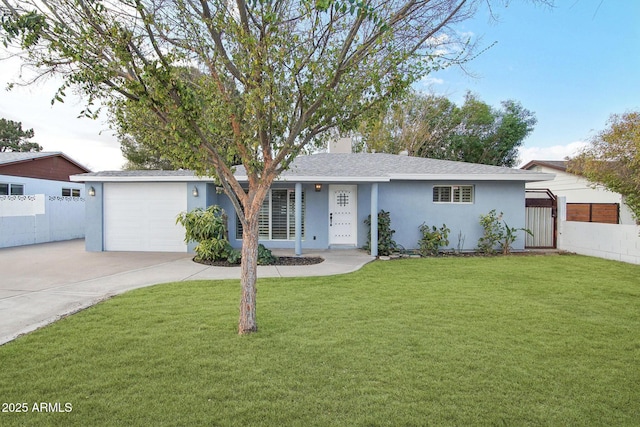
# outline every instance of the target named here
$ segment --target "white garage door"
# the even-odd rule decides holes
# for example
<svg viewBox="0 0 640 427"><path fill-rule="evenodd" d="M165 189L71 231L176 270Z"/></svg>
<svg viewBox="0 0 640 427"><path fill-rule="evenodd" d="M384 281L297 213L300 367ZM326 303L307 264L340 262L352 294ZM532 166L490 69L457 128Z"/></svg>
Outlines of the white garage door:
<svg viewBox="0 0 640 427"><path fill-rule="evenodd" d="M184 241L184 228L176 222L176 218L179 213L187 210L187 186L183 183L104 183L104 245L106 251L145 251L168 252L187 252L187 247Z"/></svg>

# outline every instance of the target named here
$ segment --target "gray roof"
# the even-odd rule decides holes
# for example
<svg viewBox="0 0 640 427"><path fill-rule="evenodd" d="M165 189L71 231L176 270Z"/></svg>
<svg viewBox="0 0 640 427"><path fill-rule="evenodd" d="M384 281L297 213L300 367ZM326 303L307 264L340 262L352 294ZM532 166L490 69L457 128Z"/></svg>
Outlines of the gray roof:
<svg viewBox="0 0 640 427"><path fill-rule="evenodd" d="M516 169L478 164L380 153L369 153L335 154L326 153L307 156L301 156L295 159L289 170L285 171L281 176L349 177L386 178L392 178L401 179L401 176L444 175L503 175L518 176L523 172Z"/></svg>
<svg viewBox="0 0 640 427"><path fill-rule="evenodd" d="M497 180L520 181L539 181L553 179L552 175L511 168L468 163L380 153L323 153L297 157L288 170L284 171L278 179L282 181L315 182L384 182L394 180ZM113 171L76 175L75 181L181 181L208 180L197 176L191 171L179 170L177 171ZM243 166L237 166L235 174L239 181L247 181L246 172Z"/></svg>
<svg viewBox="0 0 640 427"><path fill-rule="evenodd" d="M62 152L0 152L0 164L7 164L36 159L44 157L48 157L58 155L62 155Z"/></svg>
<svg viewBox="0 0 640 427"><path fill-rule="evenodd" d="M131 170L109 171L102 171L82 174L77 176L88 177L102 177L106 178L113 177L182 177L195 177L195 173L193 171L180 169L181 170Z"/></svg>

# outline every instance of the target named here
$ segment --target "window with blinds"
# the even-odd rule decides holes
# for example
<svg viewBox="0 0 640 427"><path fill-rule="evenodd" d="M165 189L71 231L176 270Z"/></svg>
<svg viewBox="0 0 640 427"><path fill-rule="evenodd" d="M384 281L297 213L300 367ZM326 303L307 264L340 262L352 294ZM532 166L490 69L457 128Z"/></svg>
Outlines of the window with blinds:
<svg viewBox="0 0 640 427"><path fill-rule="evenodd" d="M265 240L291 240L295 239L295 191L287 189L271 189L264 201L261 207L259 217L259 238ZM304 220L305 216L305 193L302 191L302 234L303 238L305 234ZM238 218L236 221L236 239L242 239L242 225Z"/></svg>
<svg viewBox="0 0 640 427"><path fill-rule="evenodd" d="M470 185L462 185L460 186L433 186L433 202L438 203L474 203L474 186Z"/></svg>
<svg viewBox="0 0 640 427"><path fill-rule="evenodd" d="M451 187L439 186L437 186L433 188L433 202L451 202Z"/></svg>
<svg viewBox="0 0 640 427"><path fill-rule="evenodd" d="M271 190L271 239L278 240L284 240L288 239L288 222L289 218L288 213L288 205L287 190Z"/></svg>
<svg viewBox="0 0 640 427"><path fill-rule="evenodd" d="M270 193L268 193L261 207L259 217L259 237L262 239L270 239ZM242 229L241 229L239 238L242 238ZM239 220L237 223L242 227Z"/></svg>
<svg viewBox="0 0 640 427"><path fill-rule="evenodd" d="M80 197L80 189L62 188L61 195L64 197Z"/></svg>

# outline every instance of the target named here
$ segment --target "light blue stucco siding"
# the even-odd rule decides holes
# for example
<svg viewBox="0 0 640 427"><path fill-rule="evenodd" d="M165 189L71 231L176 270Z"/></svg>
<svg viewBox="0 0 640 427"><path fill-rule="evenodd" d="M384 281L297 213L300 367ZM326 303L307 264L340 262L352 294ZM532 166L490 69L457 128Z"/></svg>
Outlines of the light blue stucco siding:
<svg viewBox="0 0 640 427"><path fill-rule="evenodd" d="M7 175L0 175L0 183L19 184L24 186L24 195L28 195L43 194L53 196L62 196L62 189L77 189L81 191L80 197L86 197L87 193L85 192L84 185L80 183L65 181L58 181L23 177Z"/></svg>
<svg viewBox="0 0 640 427"><path fill-rule="evenodd" d="M520 228L525 226L525 194L523 182L466 182L462 181L450 182L437 181L425 182L398 181L379 185L379 209L391 212L391 226L395 231L394 240L407 249L417 248L420 237L419 227L423 222L430 226L440 227L444 224L450 229L448 249L472 250L477 248L477 243L483 232L479 222L480 216L486 214L493 209L504 214L503 218L510 227ZM474 185L474 203L433 203L433 185ZM524 237L520 231L519 237L513 245L516 250L524 249Z"/></svg>
<svg viewBox="0 0 640 427"><path fill-rule="evenodd" d="M193 210L198 208L205 209L210 205L215 205L215 197L213 197L208 193L213 192L215 196L215 187L211 188L211 185L203 182L199 182L193 183L185 183L187 188L186 192L187 196L187 212L191 212ZM198 242L187 242L187 252L193 253ZM209 204L210 197L213 202Z"/></svg>
<svg viewBox="0 0 640 427"><path fill-rule="evenodd" d="M480 217L493 209L504 214L503 218L510 227L521 228L525 226L525 194L523 182L490 182L457 181L453 182L437 181L422 182L418 181L396 181L378 184L377 208L391 213L391 226L395 231L394 240L406 249L416 249L419 245L420 234L419 227L423 223L440 227L444 224L451 230L447 249L475 250L483 231L479 223ZM322 190L316 193L313 185L303 183L302 190L305 194L304 234L302 241L302 250L325 249L329 248L329 183L323 183ZM364 220L371 214L372 200L372 183L358 183L357 224L358 233L357 246L362 248L366 243L369 230ZM474 185L474 203L433 203L433 189L434 185ZM229 214L229 232L232 245L237 248L241 247L243 240L236 238L236 219L232 205L225 196L219 196L218 201ZM268 240L260 239L260 243L271 249L294 249L296 240ZM519 231L519 237L513 245L514 250L524 250L524 233ZM276 183L273 188L295 189L295 183Z"/></svg>
<svg viewBox="0 0 640 427"><path fill-rule="evenodd" d="M365 222L371 213L371 203L372 183L358 183L358 205L357 209L358 223L357 247L362 247L366 245L369 228ZM378 200L378 208L381 209L380 205ZM379 188L381 188L383 184L379 184Z"/></svg>
<svg viewBox="0 0 640 427"><path fill-rule="evenodd" d="M303 249L326 249L329 245L329 184L323 183L321 191L316 192L313 184L309 185L303 185L303 192L305 192L305 216L303 219L305 226L305 236L302 243Z"/></svg>
<svg viewBox="0 0 640 427"><path fill-rule="evenodd" d="M219 196L217 190L218 187L215 184L211 183L206 183L206 194L205 198L207 207L213 205L217 204Z"/></svg>
<svg viewBox="0 0 640 427"><path fill-rule="evenodd" d="M419 226L423 223L439 227L445 224L450 230L448 249L474 250L478 240L482 235L482 229L479 223L480 216L494 209L505 214L503 218L510 227L521 228L525 226L525 195L524 182L462 181L449 182L445 181L394 181L377 183L377 208L391 213L391 226L395 231L394 240L408 250L417 248L420 237ZM321 191L315 191L314 183L304 183L300 185L304 198L304 215L302 219L304 232L301 242L302 252L310 250L320 250L329 248L329 187L331 183L323 182ZM218 194L215 184L203 182L185 182L188 211L216 204L220 205L228 214L229 238L233 247L240 248L243 241L236 236L236 215L230 200L223 194ZM90 182L84 188L86 215L86 251L104 251L104 219L103 182ZM364 220L372 213L372 183L341 183L345 185L357 185L357 247L363 247L367 240L368 229ZM473 203L433 203L433 185L474 185ZM295 238L288 240L259 240L262 244L273 249L295 249ZM276 182L272 188L295 190L295 182ZM517 250L524 249L524 233L520 232L513 248ZM90 187L95 188L95 196L88 195ZM196 243L189 243L188 250L193 251ZM193 188L197 188L198 196L193 195Z"/></svg>
<svg viewBox="0 0 640 427"><path fill-rule="evenodd" d="M104 220L103 183L95 182L85 184L85 250L91 252L100 252L104 250ZM89 191L92 187L96 191L94 196L89 195Z"/></svg>

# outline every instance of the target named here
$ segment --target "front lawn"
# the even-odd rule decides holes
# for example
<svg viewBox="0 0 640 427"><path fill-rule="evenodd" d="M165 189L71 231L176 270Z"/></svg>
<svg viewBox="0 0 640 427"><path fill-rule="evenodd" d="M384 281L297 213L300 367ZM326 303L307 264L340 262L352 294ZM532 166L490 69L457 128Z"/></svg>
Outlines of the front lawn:
<svg viewBox="0 0 640 427"><path fill-rule="evenodd" d="M251 336L236 336L239 294L238 281L206 281L173 283L131 291L0 347L0 399L4 409L28 408L26 413L0 413L0 425L60 425L68 426L129 425L152 426L224 425L300 426L513 425L640 425L640 267L581 256L515 256L488 258L413 259L372 263L355 273L342 276L295 279L262 279L258 288L258 333ZM33 412L42 405L53 412Z"/></svg>

